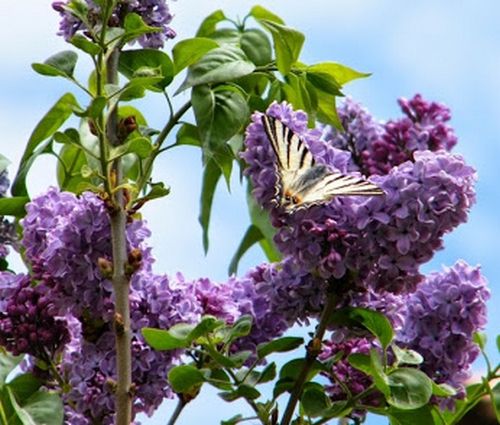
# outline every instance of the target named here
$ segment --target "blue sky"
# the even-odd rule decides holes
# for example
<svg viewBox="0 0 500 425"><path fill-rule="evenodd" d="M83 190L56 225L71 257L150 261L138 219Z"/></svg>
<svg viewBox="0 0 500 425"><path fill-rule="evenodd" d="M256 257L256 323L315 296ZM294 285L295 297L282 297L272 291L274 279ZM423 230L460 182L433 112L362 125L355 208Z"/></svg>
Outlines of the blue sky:
<svg viewBox="0 0 500 425"><path fill-rule="evenodd" d="M426 271L439 269L442 264L451 265L460 257L472 264L481 264L493 291L487 331L491 342L500 329L500 283L500 257L497 243L500 235L500 192L497 181L500 144L500 34L497 21L500 14L500 3L495 0L485 0L479 3L462 0L403 2L383 0L310 0L306 2L279 0L262 0L260 4L280 14L288 24L304 32L306 39L302 60L307 63L334 60L373 74L371 78L355 82L346 87L345 92L366 105L378 119L385 120L399 115L396 99L401 96L409 97L418 92L426 98L443 102L452 107L453 124L459 137L458 151L479 171L478 200L467 223L445 238L445 248L425 267ZM152 244L157 255L157 271L171 273L180 270L189 277L207 276L221 280L225 279L228 262L248 224L243 191L234 177L231 195L222 184L216 195L211 228L211 250L205 258L202 250L201 235L197 220L201 176L199 151L186 147L168 153L158 164L156 178L167 182L172 188L172 195L149 207L145 213L153 232ZM49 0L10 2L0 15L0 135L0 151L16 164L33 127L44 113L69 86L59 80L42 78L31 71L29 65L67 47L55 34L59 17L51 10ZM170 4L176 16L172 24L181 38L193 35L201 19L215 9L222 8L231 16L244 16L254 2L246 1L195 1L179 0ZM238 405L227 406L212 393L204 393L177 423L184 425L195 423L218 424L217 418L227 418L238 411ZM29 183L33 195L55 182L52 160L44 159L36 164ZM167 116L167 108L160 95L139 103L152 126L161 126ZM254 249L243 260L241 271L264 260L258 249ZM164 424L171 405L165 405L147 424ZM79 73L83 77L88 66L82 66ZM368 424L385 423L372 418Z"/></svg>

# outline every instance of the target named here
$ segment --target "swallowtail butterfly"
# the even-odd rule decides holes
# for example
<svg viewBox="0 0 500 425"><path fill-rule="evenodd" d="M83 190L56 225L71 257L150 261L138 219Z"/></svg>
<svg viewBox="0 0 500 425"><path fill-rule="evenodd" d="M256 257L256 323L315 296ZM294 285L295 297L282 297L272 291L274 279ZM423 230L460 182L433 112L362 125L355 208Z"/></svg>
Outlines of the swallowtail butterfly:
<svg viewBox="0 0 500 425"><path fill-rule="evenodd" d="M337 172L333 172L325 165L316 163L311 153L303 140L295 133L278 119L263 114L262 121L264 128L276 157L276 170L277 178L276 191L279 198L278 203L289 213L297 209L328 201L337 196L370 196L383 195L384 193L378 186L361 178L347 175Z"/></svg>

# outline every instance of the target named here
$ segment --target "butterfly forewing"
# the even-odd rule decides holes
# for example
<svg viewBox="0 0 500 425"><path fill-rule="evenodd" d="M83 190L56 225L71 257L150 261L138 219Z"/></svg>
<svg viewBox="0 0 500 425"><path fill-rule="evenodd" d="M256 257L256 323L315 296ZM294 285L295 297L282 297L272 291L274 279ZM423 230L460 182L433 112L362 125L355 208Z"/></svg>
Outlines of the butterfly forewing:
<svg viewBox="0 0 500 425"><path fill-rule="evenodd" d="M379 187L361 178L333 172L325 165L315 165L315 161L304 141L288 127L279 120L263 114L262 119L264 128L276 156L277 182L277 192L281 195L280 204L288 210L307 206L311 204L328 201L336 196L369 196L380 195L384 193Z"/></svg>

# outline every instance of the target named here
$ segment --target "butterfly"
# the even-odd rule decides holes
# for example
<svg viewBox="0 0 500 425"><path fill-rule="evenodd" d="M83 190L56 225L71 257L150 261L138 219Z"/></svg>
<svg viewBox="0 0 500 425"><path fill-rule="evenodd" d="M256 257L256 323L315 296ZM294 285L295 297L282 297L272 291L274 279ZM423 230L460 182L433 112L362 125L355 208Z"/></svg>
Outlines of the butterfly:
<svg viewBox="0 0 500 425"><path fill-rule="evenodd" d="M276 157L276 173L277 177L276 192L279 197L278 202L280 206L284 208L286 212L290 213L297 209L304 208L314 204L326 202L337 196L370 196L383 195L384 191L374 184L361 178L331 171L327 165L317 164L306 144L298 135L278 119L264 114L262 118L264 129Z"/></svg>

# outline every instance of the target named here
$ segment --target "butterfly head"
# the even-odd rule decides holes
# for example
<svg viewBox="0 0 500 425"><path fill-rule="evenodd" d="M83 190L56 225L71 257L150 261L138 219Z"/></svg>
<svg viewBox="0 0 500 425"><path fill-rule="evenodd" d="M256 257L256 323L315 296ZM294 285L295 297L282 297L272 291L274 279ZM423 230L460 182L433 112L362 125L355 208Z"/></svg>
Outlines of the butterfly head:
<svg viewBox="0 0 500 425"><path fill-rule="evenodd" d="M290 213L294 210L300 207L302 203L302 200L300 196L291 192L287 190L285 191L284 191L281 197L280 204L285 210L286 212Z"/></svg>

